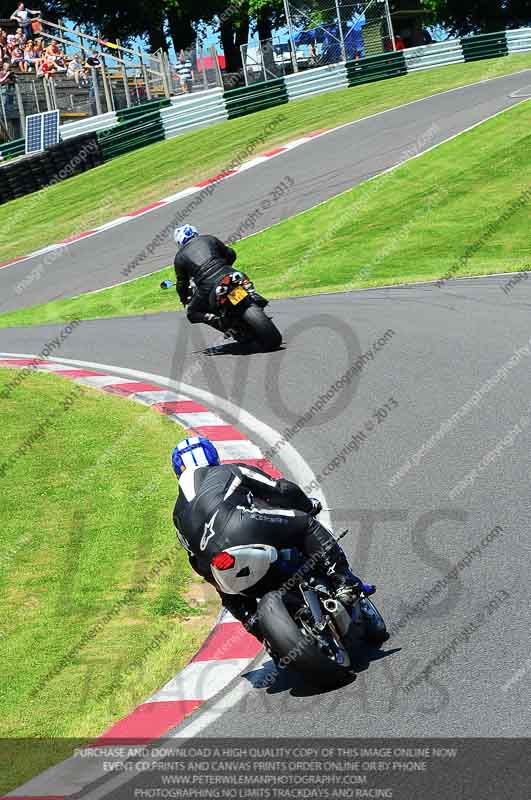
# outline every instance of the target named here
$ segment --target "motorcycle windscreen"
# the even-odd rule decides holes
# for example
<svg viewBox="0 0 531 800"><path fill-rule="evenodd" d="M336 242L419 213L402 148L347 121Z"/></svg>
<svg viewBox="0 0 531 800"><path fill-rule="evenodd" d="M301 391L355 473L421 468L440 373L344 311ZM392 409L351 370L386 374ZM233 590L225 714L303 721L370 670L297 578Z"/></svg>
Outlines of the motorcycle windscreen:
<svg viewBox="0 0 531 800"><path fill-rule="evenodd" d="M224 593L231 595L236 595L249 589L254 586L268 574L271 564L278 560L278 552L273 546L263 545L253 545L251 546L241 546L229 548L224 551L233 556L235 560L234 565L229 569L220 570L212 565L212 572L217 584Z"/></svg>

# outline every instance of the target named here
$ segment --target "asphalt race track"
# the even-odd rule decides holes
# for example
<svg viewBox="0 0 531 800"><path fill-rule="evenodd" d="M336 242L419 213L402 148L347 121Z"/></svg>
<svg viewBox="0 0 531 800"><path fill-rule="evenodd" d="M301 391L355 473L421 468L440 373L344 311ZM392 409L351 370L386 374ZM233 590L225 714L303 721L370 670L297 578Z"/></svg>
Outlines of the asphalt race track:
<svg viewBox="0 0 531 800"><path fill-rule="evenodd" d="M526 695L530 617L525 595L529 572L529 455L531 336L529 325L531 285L525 280L504 294L508 276L453 281L440 288L430 285L353 292L273 302L273 317L285 335L286 349L273 354L243 353L231 346L219 347L217 334L189 326L181 313L82 323L54 355L147 371L191 383L240 406L280 432L297 421L363 354L367 354L359 380L329 401L318 424L307 425L290 441L321 479L336 530L352 529L344 544L356 572L380 587L375 599L395 633L378 658L352 684L327 694L313 694L300 682L283 674L270 688L260 688L270 668L269 661L237 681L221 701L195 714L182 733L198 736L449 736L508 737L527 736L531 722ZM512 103L509 93L529 83L528 73L444 95L339 131L340 145L325 137L250 173L220 187L198 218L223 235L257 198L287 173L297 178L297 195L275 209L271 222L314 204L403 159L405 150L435 123L440 129L432 144ZM131 237L113 231L77 247L22 298L27 304L116 281L116 252L122 264L169 218L167 212L148 216L131 227ZM37 354L61 326L0 331L0 351ZM0 271L3 294L32 267L24 265ZM359 443L332 471L327 467L350 440ZM148 271L170 261L170 247L142 268ZM410 469L392 483L400 467L417 453ZM425 681L417 676L439 657ZM413 609L431 590L429 605ZM451 568L462 563L448 581Z"/></svg>
<svg viewBox="0 0 531 800"><path fill-rule="evenodd" d="M194 212L194 223L223 238L229 238L268 194L288 176L295 181L293 188L259 218L256 230L266 228L280 220L307 209L433 146L523 99L510 96L530 86L531 69L521 73L452 91L349 125L266 163L218 184L215 191ZM48 265L42 256L0 270L0 312L27 306L102 288L123 281L122 270L139 255L152 240L190 202L186 199L92 238L72 244L52 257ZM145 258L131 274L131 279L171 264L174 256L174 244L170 241ZM38 276L20 295L15 292L15 287L36 272Z"/></svg>
<svg viewBox="0 0 531 800"><path fill-rule="evenodd" d="M273 728L278 735L437 735L524 736L531 722L524 699L525 678L503 689L528 658L529 609L522 597L529 569L529 440L522 419L530 414L530 356L525 356L454 426L394 488L388 484L401 465L411 456L529 341L530 285L524 281L507 296L500 290L507 277L456 281L441 290L432 285L340 294L274 303L274 318L286 334L287 348L275 354L200 356L206 342L216 337L187 325L182 314L84 322L62 347L61 356L129 367L183 380L229 399L281 432L300 416L364 353L389 329L395 332L364 369L354 392L346 390L324 409L330 418L324 424L300 431L291 442L318 475L392 396L398 404L323 485L335 528L350 527L353 535L343 543L358 572L381 587L376 597L391 626L414 604L497 525L504 530L451 581L451 591L442 588L432 600L429 613L416 613L387 644L388 656L377 661L350 686L324 697L307 697L303 687L284 679L271 690L255 689L203 733L210 735L268 735ZM467 642L458 645L448 662L434 670L431 682L405 695L398 687L412 679L478 616L501 588L509 595ZM3 351L34 353L59 330L51 327L1 332ZM478 476L473 486L451 498L452 489L517 426L523 429ZM265 677L262 669L251 678L259 683Z"/></svg>

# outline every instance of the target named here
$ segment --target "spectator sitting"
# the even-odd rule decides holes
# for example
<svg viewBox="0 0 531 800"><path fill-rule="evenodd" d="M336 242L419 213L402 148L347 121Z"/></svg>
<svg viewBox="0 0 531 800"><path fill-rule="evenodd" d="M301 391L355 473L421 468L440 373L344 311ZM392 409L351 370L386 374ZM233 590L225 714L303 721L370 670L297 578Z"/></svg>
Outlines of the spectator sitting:
<svg viewBox="0 0 531 800"><path fill-rule="evenodd" d="M60 54L61 51L59 47L58 43L56 39L52 39L48 47L46 47L45 51L46 55L56 56Z"/></svg>
<svg viewBox="0 0 531 800"><path fill-rule="evenodd" d="M194 76L192 63L189 58L187 58L183 50L181 50L179 62L176 66L176 71L179 77L182 91L189 94L192 90Z"/></svg>
<svg viewBox="0 0 531 800"><path fill-rule="evenodd" d="M69 61L67 72L67 76L74 79L78 88L83 81L84 84L84 74L83 67L77 55L73 55L75 56Z"/></svg>
<svg viewBox="0 0 531 800"><path fill-rule="evenodd" d="M40 60L36 57L36 52L34 44L30 41L25 44L24 50L24 60L27 65L27 70L29 73L33 67L37 73L38 70L38 66L37 62Z"/></svg>
<svg viewBox="0 0 531 800"><path fill-rule="evenodd" d="M39 73L41 64L44 58L44 49L42 39L35 39L33 43L33 62L36 72Z"/></svg>
<svg viewBox="0 0 531 800"><path fill-rule="evenodd" d="M40 74L43 78L48 79L54 75L57 74L58 70L55 58L53 56L47 55L41 64L40 69Z"/></svg>
<svg viewBox="0 0 531 800"><path fill-rule="evenodd" d="M24 51L17 45L11 52L11 64L14 68L18 66L20 72L24 73L28 71L28 67L24 57Z"/></svg>
<svg viewBox="0 0 531 800"><path fill-rule="evenodd" d="M28 40L28 39L25 35L22 30L22 28L18 28L16 31L15 38L16 36L16 42L19 46L23 48Z"/></svg>
<svg viewBox="0 0 531 800"><path fill-rule="evenodd" d="M18 22L22 29L27 39L33 38L32 23L32 15L40 15L40 11L36 10L26 9L24 3L19 3L15 12L11 15L10 19Z"/></svg>
<svg viewBox="0 0 531 800"><path fill-rule="evenodd" d="M55 57L55 61L57 72L62 73L67 73L67 62L65 54L62 50L60 50Z"/></svg>

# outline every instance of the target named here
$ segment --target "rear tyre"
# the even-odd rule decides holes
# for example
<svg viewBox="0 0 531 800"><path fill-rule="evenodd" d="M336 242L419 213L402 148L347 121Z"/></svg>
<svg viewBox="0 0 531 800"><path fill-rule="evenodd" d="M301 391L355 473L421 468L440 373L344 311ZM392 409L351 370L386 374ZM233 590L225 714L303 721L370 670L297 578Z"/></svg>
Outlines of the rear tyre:
<svg viewBox="0 0 531 800"><path fill-rule="evenodd" d="M255 338L268 350L274 350L279 348L282 342L282 335L269 317L265 314L263 309L255 305L251 305L245 311L242 316L243 321L251 330Z"/></svg>
<svg viewBox="0 0 531 800"><path fill-rule="evenodd" d="M257 610L259 623L266 642L267 650L275 654L275 661L278 668L288 669L301 673L316 687L329 688L343 683L352 676L352 669L335 663L323 654L311 636L305 635L292 618L281 597L277 593L273 592L264 596L260 602Z"/></svg>

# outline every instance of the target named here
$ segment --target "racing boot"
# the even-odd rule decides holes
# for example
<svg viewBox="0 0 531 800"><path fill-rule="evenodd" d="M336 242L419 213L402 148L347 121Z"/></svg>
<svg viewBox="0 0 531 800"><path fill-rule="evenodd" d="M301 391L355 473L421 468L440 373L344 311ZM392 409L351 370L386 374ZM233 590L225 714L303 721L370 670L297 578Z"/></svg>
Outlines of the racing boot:
<svg viewBox="0 0 531 800"><path fill-rule="evenodd" d="M210 313L204 314L204 322L216 330L220 332L225 333L221 318L217 315Z"/></svg>
<svg viewBox="0 0 531 800"><path fill-rule="evenodd" d="M344 570L338 569L336 565L335 572L327 574L334 588L336 597L339 601L347 605L351 605L362 591L367 597L373 595L376 591L376 585L365 583L348 569Z"/></svg>
<svg viewBox="0 0 531 800"><path fill-rule="evenodd" d="M305 552L312 557L317 557L319 565L330 581L338 599L343 602L352 604L361 591L369 596L375 593L376 589L374 585L365 583L351 572L347 558L343 550L327 529L314 519L311 523L305 541ZM318 501L316 511L321 510ZM316 502L312 498L312 503Z"/></svg>

